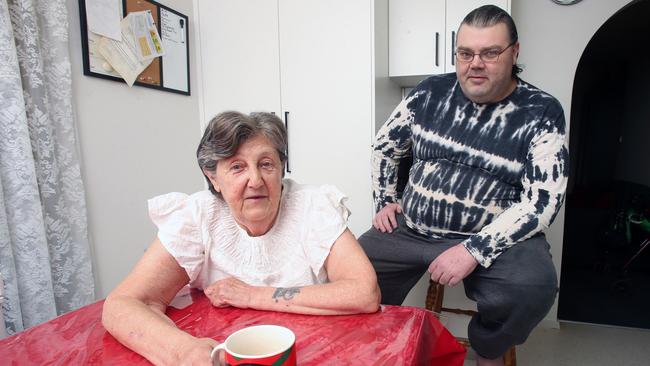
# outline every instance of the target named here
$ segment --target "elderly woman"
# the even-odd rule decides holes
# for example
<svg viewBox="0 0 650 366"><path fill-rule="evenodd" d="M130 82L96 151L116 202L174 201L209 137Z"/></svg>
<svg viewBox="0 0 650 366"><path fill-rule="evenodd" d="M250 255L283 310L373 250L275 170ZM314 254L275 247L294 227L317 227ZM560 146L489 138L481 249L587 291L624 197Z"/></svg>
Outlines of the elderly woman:
<svg viewBox="0 0 650 366"><path fill-rule="evenodd" d="M287 146L287 136L282 122L274 115L267 113L242 114L237 112L226 112L217 116L209 123L197 151L198 163L209 184L209 190L189 195L172 193L149 200L149 215L158 228L158 236L126 279L113 290L104 303L103 322L105 328L123 344L142 355L155 364L211 365L210 352L217 342L208 338L198 339L178 329L165 314L166 307L185 284L203 290L214 306L223 306L320 315L373 312L378 309L380 296L373 268L346 224L349 212L344 204L345 196L333 186L312 186L300 185L283 177Z"/></svg>

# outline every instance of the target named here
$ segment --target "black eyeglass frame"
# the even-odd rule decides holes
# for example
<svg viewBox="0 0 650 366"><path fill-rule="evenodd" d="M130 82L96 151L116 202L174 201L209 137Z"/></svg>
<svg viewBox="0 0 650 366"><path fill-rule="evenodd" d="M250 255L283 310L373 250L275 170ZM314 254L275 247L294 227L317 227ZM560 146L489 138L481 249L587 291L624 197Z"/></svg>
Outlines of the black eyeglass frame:
<svg viewBox="0 0 650 366"><path fill-rule="evenodd" d="M473 62L474 58L478 55L480 60L484 63L494 63L498 62L500 56L507 50L516 44L516 42L512 42L514 43L510 43L507 47L498 52L494 60L486 60L482 57L487 53L490 52L494 52L493 50L481 51L483 52L475 53L471 53L472 57L468 60L464 60L458 57L458 49L456 50L455 55L456 58L458 62L469 63ZM466 51L463 52L465 52L469 53L471 52Z"/></svg>

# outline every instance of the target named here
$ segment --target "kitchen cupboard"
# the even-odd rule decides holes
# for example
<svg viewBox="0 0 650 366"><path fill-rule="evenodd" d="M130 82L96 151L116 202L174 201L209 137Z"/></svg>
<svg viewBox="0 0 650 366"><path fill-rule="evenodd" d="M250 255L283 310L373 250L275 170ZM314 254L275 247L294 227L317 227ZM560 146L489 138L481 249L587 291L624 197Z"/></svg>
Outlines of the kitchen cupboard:
<svg viewBox="0 0 650 366"><path fill-rule="evenodd" d="M389 0L389 74L397 82L404 86L413 86L427 76L455 71L455 61L454 54L456 33L461 22L467 13L481 5L494 4L510 12L510 0Z"/></svg>
<svg viewBox="0 0 650 366"><path fill-rule="evenodd" d="M370 156L376 118L382 123L390 110L400 101L399 87L387 81L387 35L376 37L375 29L387 29L388 0L197 0L201 101L203 125L222 110L259 111L272 111L287 123L289 138L289 159L287 176L301 183L335 185L350 198L346 203L352 213L348 224L355 235L359 235L370 227L373 213L370 174ZM385 112L376 113L376 100L392 104Z"/></svg>

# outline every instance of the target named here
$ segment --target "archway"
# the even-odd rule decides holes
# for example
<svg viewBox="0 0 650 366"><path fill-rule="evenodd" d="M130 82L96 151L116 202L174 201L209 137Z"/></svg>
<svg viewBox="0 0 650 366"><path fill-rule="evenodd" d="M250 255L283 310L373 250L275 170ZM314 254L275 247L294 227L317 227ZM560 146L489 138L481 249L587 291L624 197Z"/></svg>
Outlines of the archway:
<svg viewBox="0 0 650 366"><path fill-rule="evenodd" d="M581 58L575 76L572 100L570 134L571 169L566 204L566 212L558 318L564 320L633 327L650 328L650 56L650 51L647 46L650 35L650 0L637 0L624 7L603 24L590 41Z"/></svg>

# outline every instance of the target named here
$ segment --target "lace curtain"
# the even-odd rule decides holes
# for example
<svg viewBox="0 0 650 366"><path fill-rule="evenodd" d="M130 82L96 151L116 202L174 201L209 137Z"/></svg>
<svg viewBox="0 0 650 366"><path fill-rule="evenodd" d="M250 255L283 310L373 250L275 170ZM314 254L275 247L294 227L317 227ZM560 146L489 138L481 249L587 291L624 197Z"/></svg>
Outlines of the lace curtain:
<svg viewBox="0 0 650 366"><path fill-rule="evenodd" d="M68 42L68 20L65 0L0 0L0 274L5 283L2 309L7 333L12 334L87 304L95 299L88 238L84 191L81 179L72 108L71 81Z"/></svg>

